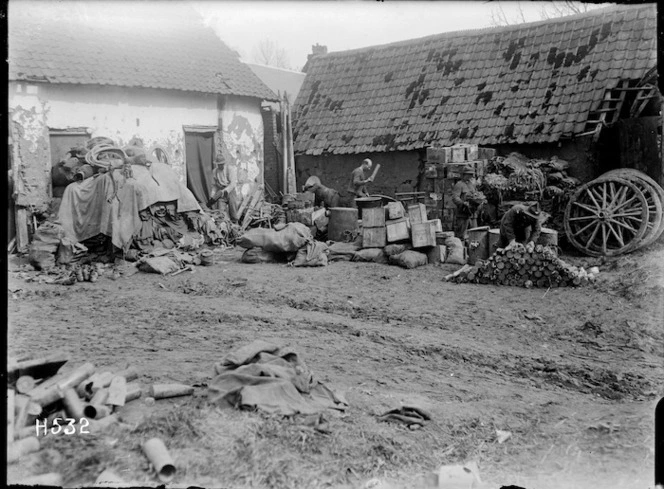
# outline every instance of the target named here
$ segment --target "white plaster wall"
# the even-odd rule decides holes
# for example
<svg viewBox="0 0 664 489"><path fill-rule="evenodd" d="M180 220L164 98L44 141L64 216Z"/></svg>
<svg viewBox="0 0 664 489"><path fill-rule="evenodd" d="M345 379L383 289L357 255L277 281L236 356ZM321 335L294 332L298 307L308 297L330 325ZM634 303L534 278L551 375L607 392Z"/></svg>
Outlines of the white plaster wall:
<svg viewBox="0 0 664 489"><path fill-rule="evenodd" d="M226 98L221 109L221 136L225 152L236 169L238 188L241 200L250 197L258 186L263 184L263 165L264 161L263 142L263 123L260 102L256 100L240 98Z"/></svg>
<svg viewBox="0 0 664 489"><path fill-rule="evenodd" d="M127 145L134 136L142 139L146 148L156 144L166 147L173 167L184 181L185 175L183 125L200 125L216 127L218 123L217 95L149 89L40 84L36 87L45 123L50 129L62 129L78 127L88 127L91 131L91 137L104 136L109 137L121 146ZM20 103L21 96L13 97L10 89L10 107L15 103Z"/></svg>

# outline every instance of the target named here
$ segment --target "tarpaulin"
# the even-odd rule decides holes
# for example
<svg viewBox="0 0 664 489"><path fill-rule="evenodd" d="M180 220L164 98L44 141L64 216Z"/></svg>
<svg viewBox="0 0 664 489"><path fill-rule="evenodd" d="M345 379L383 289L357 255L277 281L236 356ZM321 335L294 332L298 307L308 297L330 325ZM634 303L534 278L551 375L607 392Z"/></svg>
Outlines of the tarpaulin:
<svg viewBox="0 0 664 489"><path fill-rule="evenodd" d="M177 201L177 212L201 211L193 195L179 179L178 175L167 165L160 163L153 163L150 167L131 165L133 174L132 178L125 178L119 170L99 175L67 186L63 195L59 211L58 220L67 237L80 242L100 234L108 235L116 247L126 249L130 246L134 236L140 233L142 225L139 212L157 202Z"/></svg>
<svg viewBox="0 0 664 489"><path fill-rule="evenodd" d="M344 398L316 380L303 361L293 349L281 347L261 340L257 340L232 352L214 367L218 375L209 383L210 401L223 407L232 407L250 409L259 409L266 412L287 415L319 413L327 409L345 410L348 405Z"/></svg>

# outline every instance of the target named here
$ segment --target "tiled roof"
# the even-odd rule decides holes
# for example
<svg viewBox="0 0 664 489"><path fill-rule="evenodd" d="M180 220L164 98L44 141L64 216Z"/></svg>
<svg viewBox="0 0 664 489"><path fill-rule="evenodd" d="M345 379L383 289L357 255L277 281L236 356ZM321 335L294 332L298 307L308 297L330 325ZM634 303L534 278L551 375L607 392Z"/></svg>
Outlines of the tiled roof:
<svg viewBox="0 0 664 489"><path fill-rule="evenodd" d="M112 86L168 89L254 97L273 100L276 96L217 36L212 29L204 25L189 9L181 16L166 18L153 11L145 10L151 2L108 2L112 11L102 19L56 9L60 2L44 3L32 7L32 11L18 8L22 2L17 2L9 9L8 30L9 80L31 80L62 84L106 85ZM45 7L50 7L51 15L44 15Z"/></svg>
<svg viewBox="0 0 664 489"><path fill-rule="evenodd" d="M270 88L276 93L287 94L290 101L294 101L301 87L305 77L305 73L258 64L246 63L249 68Z"/></svg>
<svg viewBox="0 0 664 489"><path fill-rule="evenodd" d="M656 64L656 4L604 8L569 17L521 25L441 34L413 40L313 57L308 62L307 75L294 106L294 150L300 154L342 154L420 149L435 142L444 145L466 142L482 144L553 142L583 132L589 112L597 107L607 88L615 87L620 79L639 79Z"/></svg>

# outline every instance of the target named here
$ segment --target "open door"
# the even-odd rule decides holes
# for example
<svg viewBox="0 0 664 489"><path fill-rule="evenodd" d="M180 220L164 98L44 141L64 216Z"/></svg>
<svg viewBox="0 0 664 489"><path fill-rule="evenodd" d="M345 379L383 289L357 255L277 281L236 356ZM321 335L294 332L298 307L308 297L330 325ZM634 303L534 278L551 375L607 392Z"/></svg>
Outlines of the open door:
<svg viewBox="0 0 664 489"><path fill-rule="evenodd" d="M213 184L214 134L214 130L209 132L185 132L185 154L186 164L187 186L192 192L199 202L204 204L208 202L211 196L210 192Z"/></svg>

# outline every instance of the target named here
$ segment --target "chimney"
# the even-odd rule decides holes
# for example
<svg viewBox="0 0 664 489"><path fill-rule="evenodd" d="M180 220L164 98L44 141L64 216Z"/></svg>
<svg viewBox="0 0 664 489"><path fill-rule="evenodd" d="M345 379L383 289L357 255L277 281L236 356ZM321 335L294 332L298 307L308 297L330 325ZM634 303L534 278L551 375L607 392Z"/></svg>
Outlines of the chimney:
<svg viewBox="0 0 664 489"><path fill-rule="evenodd" d="M326 46L318 44L312 46L312 53L308 55L307 60L308 61L313 57L319 55L323 55L327 54L327 46Z"/></svg>

